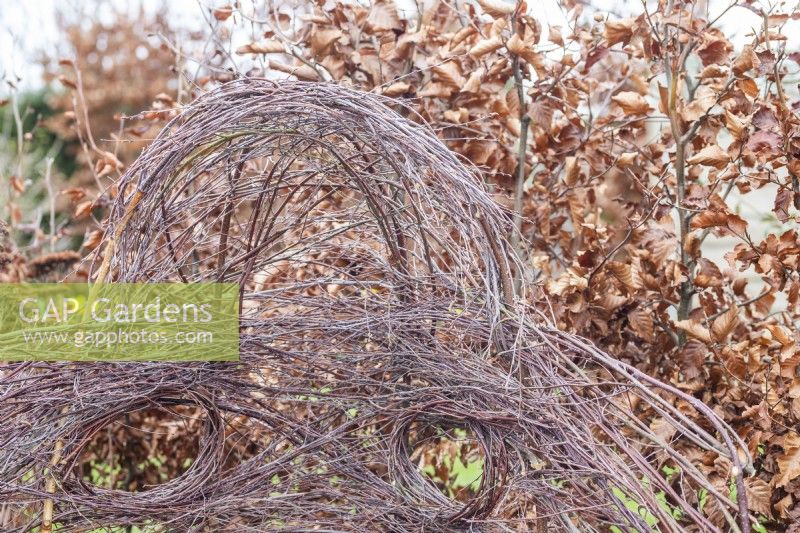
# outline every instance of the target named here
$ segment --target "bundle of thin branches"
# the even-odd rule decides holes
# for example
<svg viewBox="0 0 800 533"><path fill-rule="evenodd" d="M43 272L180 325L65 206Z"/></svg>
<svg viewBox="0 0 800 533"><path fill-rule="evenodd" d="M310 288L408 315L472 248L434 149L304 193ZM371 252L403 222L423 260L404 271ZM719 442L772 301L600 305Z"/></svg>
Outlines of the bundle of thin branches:
<svg viewBox="0 0 800 533"><path fill-rule="evenodd" d="M3 367L0 391L0 497L27 520L20 529L41 523L43 502L53 505L53 521L67 530L137 524L170 530L303 531L520 531L544 529L576 531L718 530L706 516L710 508L727 517L732 530L750 530L742 470L750 462L744 444L716 415L694 398L645 376L576 337L557 331L514 298L511 273L520 267L506 242L508 216L486 194L476 171L452 155L426 126L402 118L385 98L332 85L250 79L231 82L195 101L173 120L121 179L97 279L120 281L221 281L241 283L241 363L16 364ZM80 475L81 456L98 431L128 412L189 404L205 413L196 459L183 475L138 493L92 486ZM410 459L430 428L461 428L475 439L485 460L479 488L465 503L448 498ZM729 462L739 490L733 503L726 486L710 482L680 450L688 444ZM226 444L234 432L252 452L229 459ZM657 415L672 432L654 431L637 416L646 410ZM666 463L681 473L669 481L658 471ZM697 501L698 490L709 494L703 511Z"/></svg>

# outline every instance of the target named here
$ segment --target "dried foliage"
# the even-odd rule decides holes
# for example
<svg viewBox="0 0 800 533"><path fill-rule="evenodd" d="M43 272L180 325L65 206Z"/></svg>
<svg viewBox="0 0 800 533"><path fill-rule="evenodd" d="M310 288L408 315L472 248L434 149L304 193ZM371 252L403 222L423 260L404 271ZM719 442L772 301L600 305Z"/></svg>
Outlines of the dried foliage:
<svg viewBox="0 0 800 533"><path fill-rule="evenodd" d="M72 532L100 526L160 524L177 531L200 530L471 531L649 529L655 519L661 531L718 530L699 509L698 494L735 528L750 531L742 473L750 463L743 442L703 403L624 364L579 338L546 325L527 304L514 301L508 218L484 190L476 172L459 161L426 127L414 124L387 107L392 100L331 85L249 79L231 82L195 101L173 120L121 179L96 279L123 281L238 281L242 284L241 364L12 364L4 367L0 387L0 495L21 518L5 529L22 531L41 522L43 506L54 505L53 522ZM140 492L94 486L83 478L91 441L119 417L156 407L179 414L189 406L202 413L196 458L180 476ZM473 437L485 459L480 486L466 502L447 498L412 462L415 444L432 429L460 428ZM730 466L738 492L735 503L676 449L679 442L688 442ZM662 424L651 428L638 418L645 411L657 412ZM658 471L664 465L681 468L681 475L668 481Z"/></svg>

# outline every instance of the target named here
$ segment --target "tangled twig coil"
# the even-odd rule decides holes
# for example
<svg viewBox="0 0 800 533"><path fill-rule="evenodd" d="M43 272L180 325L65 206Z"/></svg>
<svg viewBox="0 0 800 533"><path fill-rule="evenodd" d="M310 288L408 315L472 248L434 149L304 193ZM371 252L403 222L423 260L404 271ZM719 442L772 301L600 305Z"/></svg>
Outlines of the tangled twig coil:
<svg viewBox="0 0 800 533"><path fill-rule="evenodd" d="M156 524L170 531L484 531L650 529L654 519L661 531L716 531L692 497L702 487L735 528L749 529L741 459L748 452L739 438L699 401L637 372L576 337L555 330L512 296L511 273L520 267L506 241L508 216L488 197L476 173L449 151L426 126L407 120L391 108L398 102L332 85L250 79L231 82L195 101L173 120L121 179L107 235L106 258L95 276L121 281L231 281L241 283L241 363L54 364L16 363L0 368L0 497L25 517L19 531L40 523L39 503L52 499L55 520L68 532L101 526ZM76 469L82 453L95 434L114 417L153 405L193 405L206 414L198 457L185 473L154 489L137 492L101 489L85 482ZM454 501L438 490L410 460L415 437L430 427L462 427L475 438L485 458L480 486L468 502ZM679 441L689 441L730 461L740 489L736 504L679 452ZM636 416L643 410L651 410L675 431L667 442ZM232 463L224 454L233 427L252 450ZM696 424L669 401L675 397L699 412L705 423ZM665 461L681 470L680 481L667 482L657 469ZM55 468L48 469L56 441L64 448ZM43 488L49 474L58 481L52 494Z"/></svg>

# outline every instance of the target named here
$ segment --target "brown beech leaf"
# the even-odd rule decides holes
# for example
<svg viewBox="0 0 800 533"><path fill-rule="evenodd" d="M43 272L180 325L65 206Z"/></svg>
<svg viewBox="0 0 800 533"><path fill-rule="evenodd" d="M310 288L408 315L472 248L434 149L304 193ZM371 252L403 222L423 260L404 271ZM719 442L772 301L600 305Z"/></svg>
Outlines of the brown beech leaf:
<svg viewBox="0 0 800 533"><path fill-rule="evenodd" d="M660 438L662 442L669 442L673 437L677 431L674 424L671 423L662 417L657 417L648 425L655 435Z"/></svg>
<svg viewBox="0 0 800 533"><path fill-rule="evenodd" d="M738 308L733 304L726 312L716 318L713 322L711 327L711 331L715 340L718 342L723 342L738 324Z"/></svg>
<svg viewBox="0 0 800 533"><path fill-rule="evenodd" d="M466 80L462 74L458 62L454 61L450 61L436 65L431 68L436 80L455 89L459 89L465 85Z"/></svg>
<svg viewBox="0 0 800 533"><path fill-rule="evenodd" d="M509 15L515 11L516 7L514 3L501 0L478 0L478 3L486 13L495 18L503 17Z"/></svg>
<svg viewBox="0 0 800 533"><path fill-rule="evenodd" d="M311 33L310 43L312 52L315 56L321 56L327 53L335 42L343 35L341 29L329 28L319 28L315 27Z"/></svg>
<svg viewBox="0 0 800 533"><path fill-rule="evenodd" d="M527 47L522 38L515 32L508 40L506 43L506 46L509 52L521 56L525 51Z"/></svg>
<svg viewBox="0 0 800 533"><path fill-rule="evenodd" d="M608 263L608 268L613 274L626 288L629 292L633 292L639 288L635 282L633 277L631 265L615 261L613 261Z"/></svg>
<svg viewBox="0 0 800 533"><path fill-rule="evenodd" d="M760 256L757 262L757 272L767 274L774 270L774 266L778 263L778 270L780 267L780 263L775 257L767 253Z"/></svg>
<svg viewBox="0 0 800 533"><path fill-rule="evenodd" d="M719 354L720 358L723 363L725 370L729 372L740 379L743 379L747 372L747 366L745 360L745 356L739 351L743 348L740 346L728 344L723 347Z"/></svg>
<svg viewBox="0 0 800 533"><path fill-rule="evenodd" d="M702 70L699 77L703 80L712 79L716 79L725 77L728 73L728 69L722 66L718 65L709 65Z"/></svg>
<svg viewBox="0 0 800 533"><path fill-rule="evenodd" d="M770 517L772 516L771 505L771 500L772 488L764 480L757 478L748 478L745 482L750 510L755 513Z"/></svg>
<svg viewBox="0 0 800 533"><path fill-rule="evenodd" d="M774 479L776 487L783 487L796 478L800 477L800 436L796 431L791 431L783 437L782 447L784 452L776 457L780 474Z"/></svg>
<svg viewBox="0 0 800 533"><path fill-rule="evenodd" d="M341 80L344 76L346 72L346 66L344 61L341 57L333 55L327 55L320 61L320 65L328 71L334 80Z"/></svg>
<svg viewBox="0 0 800 533"><path fill-rule="evenodd" d="M682 372L685 378L690 381L702 375L705 356L709 351L706 345L710 340L701 339L696 341L696 336L691 333L693 332L687 331L688 336L695 338L689 339L680 351L678 355L678 361ZM696 325L707 333L707 330L698 324ZM702 330L697 330L694 334L702 334Z"/></svg>
<svg viewBox="0 0 800 533"><path fill-rule="evenodd" d="M790 204L793 203L794 192L787 188L781 188L776 195L773 211L780 222L785 223L790 217L789 212Z"/></svg>
<svg viewBox="0 0 800 533"><path fill-rule="evenodd" d="M428 38L428 30L424 28L420 30L412 33L407 32L402 34L397 38L396 44L392 49L391 38L388 38L384 47L384 53L391 52L387 55L390 59L399 59L406 60L410 59L413 52L419 44Z"/></svg>
<svg viewBox="0 0 800 533"><path fill-rule="evenodd" d="M224 6L220 7L213 10L213 15L216 20L221 21L225 21L231 16L233 12L233 8L229 4Z"/></svg>
<svg viewBox="0 0 800 533"><path fill-rule="evenodd" d="M651 259L658 268L662 267L667 259L675 253L677 244L677 239L673 236L667 236L654 241L647 247L651 254Z"/></svg>
<svg viewBox="0 0 800 533"><path fill-rule="evenodd" d="M791 332L786 328L779 325L771 324L766 326L772 335L773 339L777 340L782 346L787 347L794 345L795 341L793 337Z"/></svg>
<svg viewBox="0 0 800 533"><path fill-rule="evenodd" d="M669 92L667 88L659 83L658 85L659 97L659 111L665 114L665 115L669 113Z"/></svg>
<svg viewBox="0 0 800 533"><path fill-rule="evenodd" d="M617 166L623 168L628 167L634 164L639 154L636 152L624 152L618 156L616 162Z"/></svg>
<svg viewBox="0 0 800 533"><path fill-rule="evenodd" d="M399 96L408 92L410 88L410 84L403 82L396 82L384 88L381 92L384 95L390 97L395 97Z"/></svg>
<svg viewBox="0 0 800 533"><path fill-rule="evenodd" d="M604 29L604 37L609 47L619 43L627 44L633 35L633 30L635 19L631 18L624 19L613 21L606 21Z"/></svg>
<svg viewBox="0 0 800 533"><path fill-rule="evenodd" d="M594 50L589 52L586 57L582 71L583 73L587 73L592 66L596 63L600 61L604 58L609 54L609 47L599 46Z"/></svg>
<svg viewBox="0 0 800 533"><path fill-rule="evenodd" d="M628 298L619 294L615 294L605 291L600 299L601 306L608 312L612 312L628 302Z"/></svg>
<svg viewBox="0 0 800 533"><path fill-rule="evenodd" d="M77 84L72 80L71 80L65 76L62 75L58 77L59 82L66 86L67 87L73 89L77 89Z"/></svg>
<svg viewBox="0 0 800 533"><path fill-rule="evenodd" d="M485 55L495 51L502 47L503 45L502 41L497 37L487 39L483 39L477 42L469 51L469 55L476 59L483 57Z"/></svg>
<svg viewBox="0 0 800 533"><path fill-rule="evenodd" d="M767 106L760 106L757 111L753 115L751 121L753 125L757 130L780 131L780 123L774 111Z"/></svg>
<svg viewBox="0 0 800 533"><path fill-rule="evenodd" d="M780 517L786 519L790 517L789 513L793 509L794 505L793 495L789 494L778 501L774 506Z"/></svg>
<svg viewBox="0 0 800 533"><path fill-rule="evenodd" d="M437 82L433 82L425 85L423 89L417 92L417 96L424 98L449 98L453 93L453 87Z"/></svg>
<svg viewBox="0 0 800 533"><path fill-rule="evenodd" d="M520 111L520 104L518 91L514 90L510 90L506 92L505 99L510 115L515 117L519 117Z"/></svg>
<svg viewBox="0 0 800 533"><path fill-rule="evenodd" d="M688 319L686 320L676 321L675 326L679 329L686 332L688 336L708 344L712 342L711 332L704 326L698 322L693 320Z"/></svg>
<svg viewBox="0 0 800 533"><path fill-rule="evenodd" d="M723 169L730 161L730 155L722 149L718 145L714 144L706 147L686 160L687 163L692 164L699 164L705 166L710 166L719 169Z"/></svg>
<svg viewBox="0 0 800 533"><path fill-rule="evenodd" d="M22 212L18 204L14 203L13 201L8 204L11 215L11 219L14 224L19 224L22 219Z"/></svg>
<svg viewBox="0 0 800 533"><path fill-rule="evenodd" d="M101 230L94 230L86 234L82 247L89 251L93 250L99 246L102 241L103 233Z"/></svg>
<svg viewBox="0 0 800 533"><path fill-rule="evenodd" d="M508 129L515 137L519 137L521 133L521 121L517 117L510 116L505 120L505 125Z"/></svg>
<svg viewBox="0 0 800 533"><path fill-rule="evenodd" d="M269 67L274 70L296 76L298 80L305 81L319 81L319 76L315 69L305 64L299 65L289 65L280 62L269 60Z"/></svg>
<svg viewBox="0 0 800 533"><path fill-rule="evenodd" d="M757 98L759 91L758 86L755 81L751 78L744 78L737 81L737 86L748 96L752 98Z"/></svg>
<svg viewBox="0 0 800 533"><path fill-rule="evenodd" d="M747 141L747 148L754 152L765 154L779 154L782 149L782 142L783 140L781 134L771 131L759 130L752 134Z"/></svg>
<svg viewBox="0 0 800 533"><path fill-rule="evenodd" d="M565 158L564 173L564 182L568 187L572 187L577 183L580 171L580 169L577 158L573 156L569 156Z"/></svg>
<svg viewBox="0 0 800 533"><path fill-rule="evenodd" d="M773 292L765 296L759 298L753 305L755 311L763 315L767 314L771 311L773 306L776 299L774 291Z"/></svg>
<svg viewBox="0 0 800 533"><path fill-rule="evenodd" d="M681 118L688 122L692 122L698 120L707 115L715 105L717 101L717 94L712 88L706 85L700 85L695 91L695 95L690 104L684 107L680 112Z"/></svg>
<svg viewBox="0 0 800 533"><path fill-rule="evenodd" d="M745 45L739 55L734 61L732 66L732 70L735 75L740 76L749 70L755 67L760 63L751 45Z"/></svg>
<svg viewBox="0 0 800 533"><path fill-rule="evenodd" d="M101 155L101 160L106 164L110 165L114 168L118 170L122 169L124 166L120 160L116 156L113 152L105 151Z"/></svg>
<svg viewBox="0 0 800 533"><path fill-rule="evenodd" d="M653 315L653 311L651 310L639 307L628 314L628 318L630 326L633 331L637 336L646 341L651 342L655 339L655 329Z"/></svg>
<svg viewBox="0 0 800 533"><path fill-rule="evenodd" d="M480 93L481 84L481 80L484 74L484 69L481 68L471 72L465 84L461 89L460 92L465 93L477 94Z"/></svg>
<svg viewBox="0 0 800 533"><path fill-rule="evenodd" d="M85 218L90 214L93 209L93 201L87 200L82 202L77 205L73 216L77 219Z"/></svg>
<svg viewBox="0 0 800 533"><path fill-rule="evenodd" d="M737 215L723 211L711 209L701 212L693 217L690 225L692 229L702 229L715 227L724 228L738 235L744 235L747 230L747 222Z"/></svg>
<svg viewBox="0 0 800 533"><path fill-rule="evenodd" d="M718 266L713 262L705 258L700 258L697 260L698 270L693 280L694 286L705 288L722 286L723 282L723 276Z"/></svg>
<svg viewBox="0 0 800 533"><path fill-rule="evenodd" d="M506 43L506 47L510 53L517 55L522 58L537 69L537 70L543 68L543 59L541 54L535 51L535 45L522 39L518 34L513 34Z"/></svg>
<svg viewBox="0 0 800 533"><path fill-rule="evenodd" d="M742 236L746 234L748 225L747 221L746 221L739 216L735 214L728 214L727 216L726 225L727 229L737 235Z"/></svg>
<svg viewBox="0 0 800 533"><path fill-rule="evenodd" d="M644 97L636 92L628 91L622 91L613 96L612 99L623 111L625 115L643 115L650 111L650 106Z"/></svg>
<svg viewBox="0 0 800 533"><path fill-rule="evenodd" d="M174 107L175 103L174 99L169 95L165 93L159 93L155 95L154 100L155 103L158 103L168 107Z"/></svg>
<svg viewBox="0 0 800 533"><path fill-rule="evenodd" d="M504 18L497 18L491 25L489 29L489 37L501 37L505 28L509 25L508 19Z"/></svg>
<svg viewBox="0 0 800 533"><path fill-rule="evenodd" d="M757 71L760 76L770 74L773 70L777 60L776 56L770 49L763 49L755 51L758 58L759 62Z"/></svg>
<svg viewBox="0 0 800 533"><path fill-rule="evenodd" d="M716 36L706 40L698 49L697 53L701 60L704 66L712 64L722 64L727 62L729 54L733 48L731 43L723 37Z"/></svg>
<svg viewBox="0 0 800 533"><path fill-rule="evenodd" d="M394 2L389 0L378 0L372 3L366 23L366 30L372 33L376 33L402 29L402 24L397 12L396 6Z"/></svg>
<svg viewBox="0 0 800 533"><path fill-rule="evenodd" d="M453 50L457 48L461 43L471 36L478 32L477 31L474 26L467 25L463 28L454 34L450 41L450 49Z"/></svg>
<svg viewBox="0 0 800 533"><path fill-rule="evenodd" d="M746 123L733 113L727 110L724 113L726 127L733 137L740 141L746 132Z"/></svg>
<svg viewBox="0 0 800 533"><path fill-rule="evenodd" d="M588 281L581 271L573 267L570 267L556 279L551 278L547 280L546 285L547 291L554 296L561 296L573 292L582 290L588 287Z"/></svg>
<svg viewBox="0 0 800 533"><path fill-rule="evenodd" d="M444 112L443 116L445 120L455 124L464 123L468 121L469 117L469 111L465 108L462 107L458 109L451 109Z"/></svg>
<svg viewBox="0 0 800 533"><path fill-rule="evenodd" d="M464 155L468 157L472 161L479 165L484 165L498 148L497 144L491 141L475 139L477 140L472 140L465 144L463 151Z"/></svg>
<svg viewBox="0 0 800 533"><path fill-rule="evenodd" d="M553 43L560 46L564 46L564 40L561 31L561 26L555 25L549 27L548 40Z"/></svg>
<svg viewBox="0 0 800 533"><path fill-rule="evenodd" d="M71 202L76 203L80 201L86 197L86 190L77 186L72 188L68 188L61 191L61 194L65 195L69 197Z"/></svg>
<svg viewBox="0 0 800 533"><path fill-rule="evenodd" d="M285 52L285 47L281 42L274 39L265 39L265 40L254 42L241 46L236 49L236 53L240 55L249 54L257 54L280 53Z"/></svg>
<svg viewBox="0 0 800 533"><path fill-rule="evenodd" d="M24 193L25 189L25 185L23 181L16 175L10 175L10 183L11 187L16 193L20 194Z"/></svg>

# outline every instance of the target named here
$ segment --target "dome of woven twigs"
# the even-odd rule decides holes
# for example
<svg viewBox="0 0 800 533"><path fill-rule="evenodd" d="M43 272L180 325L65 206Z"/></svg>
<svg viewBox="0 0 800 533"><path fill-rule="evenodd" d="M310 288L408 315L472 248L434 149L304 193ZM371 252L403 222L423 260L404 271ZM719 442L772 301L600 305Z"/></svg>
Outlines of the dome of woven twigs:
<svg viewBox="0 0 800 533"><path fill-rule="evenodd" d="M477 173L448 151L428 128L402 117L393 101L331 85L249 79L231 82L197 100L174 119L122 178L107 235L106 262L93 275L117 281L228 281L242 284L241 363L145 364L13 364L0 368L0 500L28 519L19 529L38 524L46 499L54 504L53 520L70 532L109 525L157 525L168 531L565 531L650 530L655 520L661 531L716 530L698 509L697 490L709 491L706 506L747 528L745 491L739 477L738 502L731 502L726 482L711 483L679 452L681 441L690 441L732 462L740 474L747 453L739 438L699 401L658 383L607 356L582 339L554 330L521 303L513 304L511 276L518 267L506 241L508 215L485 192ZM143 491L102 488L86 481L78 471L82 455L100 430L125 414L157 406L192 406L204 422L193 430L198 441L196 461L177 477ZM432 441L457 434L471 438L484 472L466 497L450 497L419 467L419 453ZM671 431L645 426L636 415L644 410L654 411ZM671 404L675 397L705 417L702 428ZM659 470L664 463L681 470L668 484ZM52 460L56 486L46 491L46 471Z"/></svg>

